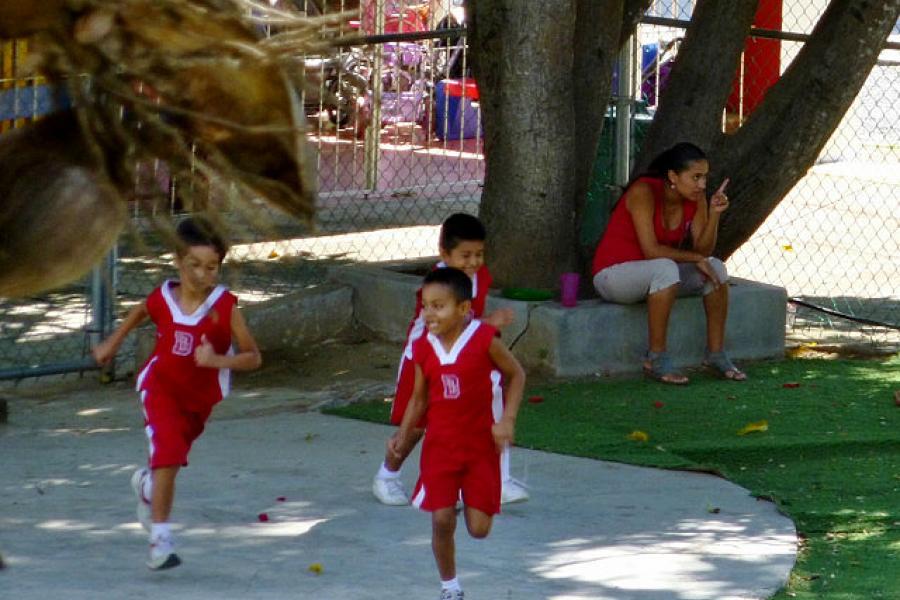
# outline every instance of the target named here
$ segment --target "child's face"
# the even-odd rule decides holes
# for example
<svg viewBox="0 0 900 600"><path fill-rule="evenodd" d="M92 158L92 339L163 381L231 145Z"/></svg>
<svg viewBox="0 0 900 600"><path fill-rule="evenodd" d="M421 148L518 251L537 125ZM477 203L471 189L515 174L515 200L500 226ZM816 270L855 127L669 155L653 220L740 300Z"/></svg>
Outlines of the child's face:
<svg viewBox="0 0 900 600"><path fill-rule="evenodd" d="M178 270L181 285L193 292L200 293L207 293L217 284L220 268L220 256L213 246L189 246L184 254L176 257L175 264Z"/></svg>
<svg viewBox="0 0 900 600"><path fill-rule="evenodd" d="M471 308L471 301L467 300L459 302L448 285L437 283L432 283L424 286L422 291L423 313L426 327L429 332L437 336L441 336L463 327Z"/></svg>
<svg viewBox="0 0 900 600"><path fill-rule="evenodd" d="M440 251L441 258L447 266L459 269L465 272L470 278L474 276L484 263L484 251L485 241L465 240L456 245L452 250L448 251L442 248Z"/></svg>

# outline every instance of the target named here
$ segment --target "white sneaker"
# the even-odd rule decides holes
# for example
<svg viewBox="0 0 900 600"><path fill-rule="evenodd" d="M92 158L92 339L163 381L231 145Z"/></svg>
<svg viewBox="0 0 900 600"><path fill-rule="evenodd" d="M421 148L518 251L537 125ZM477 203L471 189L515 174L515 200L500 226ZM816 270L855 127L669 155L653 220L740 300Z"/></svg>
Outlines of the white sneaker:
<svg viewBox="0 0 900 600"><path fill-rule="evenodd" d="M408 496L399 477L393 478L383 478L376 475L373 480L372 490L376 498L383 504L393 506L399 506L408 505L410 501Z"/></svg>
<svg viewBox="0 0 900 600"><path fill-rule="evenodd" d="M151 540L150 553L150 559L146 565L152 570L162 570L176 567L181 564L181 560L174 551L174 544L171 537L166 537L155 540Z"/></svg>
<svg viewBox="0 0 900 600"><path fill-rule="evenodd" d="M511 478L502 482L501 497L501 504L508 504L528 501L527 500L531 497L523 484L514 479Z"/></svg>
<svg viewBox="0 0 900 600"><path fill-rule="evenodd" d="M440 596L439 600L464 600L464 592L461 590L453 590L443 589Z"/></svg>
<svg viewBox="0 0 900 600"><path fill-rule="evenodd" d="M142 468L135 471L131 479L131 486L137 500L137 507L136 511L138 520L146 531L150 533L152 520L151 517L151 505L149 500L144 498L143 489L145 478L150 477L149 469Z"/></svg>

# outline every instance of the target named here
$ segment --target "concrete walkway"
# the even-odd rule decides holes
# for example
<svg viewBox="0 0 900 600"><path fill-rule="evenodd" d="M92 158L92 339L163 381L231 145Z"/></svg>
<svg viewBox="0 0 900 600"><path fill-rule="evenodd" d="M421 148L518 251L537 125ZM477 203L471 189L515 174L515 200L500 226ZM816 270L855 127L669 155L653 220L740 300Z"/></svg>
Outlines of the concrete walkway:
<svg viewBox="0 0 900 600"><path fill-rule="evenodd" d="M0 549L8 567L0 572L0 597L21 600L58 598L283 599L347 600L397 598L415 600L437 599L439 587L431 553L429 517L413 509L381 506L370 494L371 479L391 428L321 415L310 408L329 399L327 392L312 394L281 388L237 392L224 403L191 455L192 465L180 475L174 517L183 566L160 574L145 569L146 537L135 520L129 477L144 460L144 440L134 394L119 385L40 398L11 398L9 424L0 426ZM487 541L472 541L461 526L457 533L458 572L471 600L539 599L568 600L718 600L768 598L784 583L796 557L794 525L769 503L751 498L746 490L714 476L655 470L518 449L513 452L513 472L531 487L532 501L506 507ZM411 485L418 461L410 461L404 477ZM308 568L315 562L323 567L318 575ZM258 522L258 514L267 513L269 522Z"/></svg>

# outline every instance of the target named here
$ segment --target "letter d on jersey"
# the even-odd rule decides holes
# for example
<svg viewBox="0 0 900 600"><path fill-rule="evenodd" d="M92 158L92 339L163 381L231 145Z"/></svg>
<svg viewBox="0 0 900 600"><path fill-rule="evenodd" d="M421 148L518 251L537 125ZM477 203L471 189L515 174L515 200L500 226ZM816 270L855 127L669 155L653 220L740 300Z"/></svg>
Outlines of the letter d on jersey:
<svg viewBox="0 0 900 600"><path fill-rule="evenodd" d="M176 330L174 333L175 335L175 339L172 351L173 354L179 356L187 356L191 355L193 348L193 337L191 333Z"/></svg>
<svg viewBox="0 0 900 600"><path fill-rule="evenodd" d="M441 377L443 386L444 398L447 399L456 399L460 397L460 388L458 376L454 374L442 374Z"/></svg>

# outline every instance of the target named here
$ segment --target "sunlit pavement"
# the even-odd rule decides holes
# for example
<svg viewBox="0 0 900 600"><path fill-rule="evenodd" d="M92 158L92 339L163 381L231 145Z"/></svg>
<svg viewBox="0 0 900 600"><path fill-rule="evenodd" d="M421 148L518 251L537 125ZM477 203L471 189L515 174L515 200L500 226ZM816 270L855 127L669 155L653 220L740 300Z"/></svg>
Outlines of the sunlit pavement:
<svg viewBox="0 0 900 600"><path fill-rule="evenodd" d="M144 440L134 394L120 385L85 393L10 402L10 424L0 426L0 551L8 567L0 573L0 597L13 599L92 598L186 598L437 599L439 584L431 553L429 516L414 509L380 506L370 493L371 477L380 462L390 428L306 412L328 396L278 389L237 393L225 403L191 454L191 464L179 477L174 518L182 567L158 574L144 567L148 541L135 519L129 476L144 459ZM470 599L721 600L767 598L786 581L797 551L794 525L768 502L753 498L744 489L711 475L647 469L518 449L512 455L514 475L528 485L532 500L505 508L487 541L470 540L461 523L456 535L459 576ZM408 487L417 473L417 460L410 460L403 471Z"/></svg>

